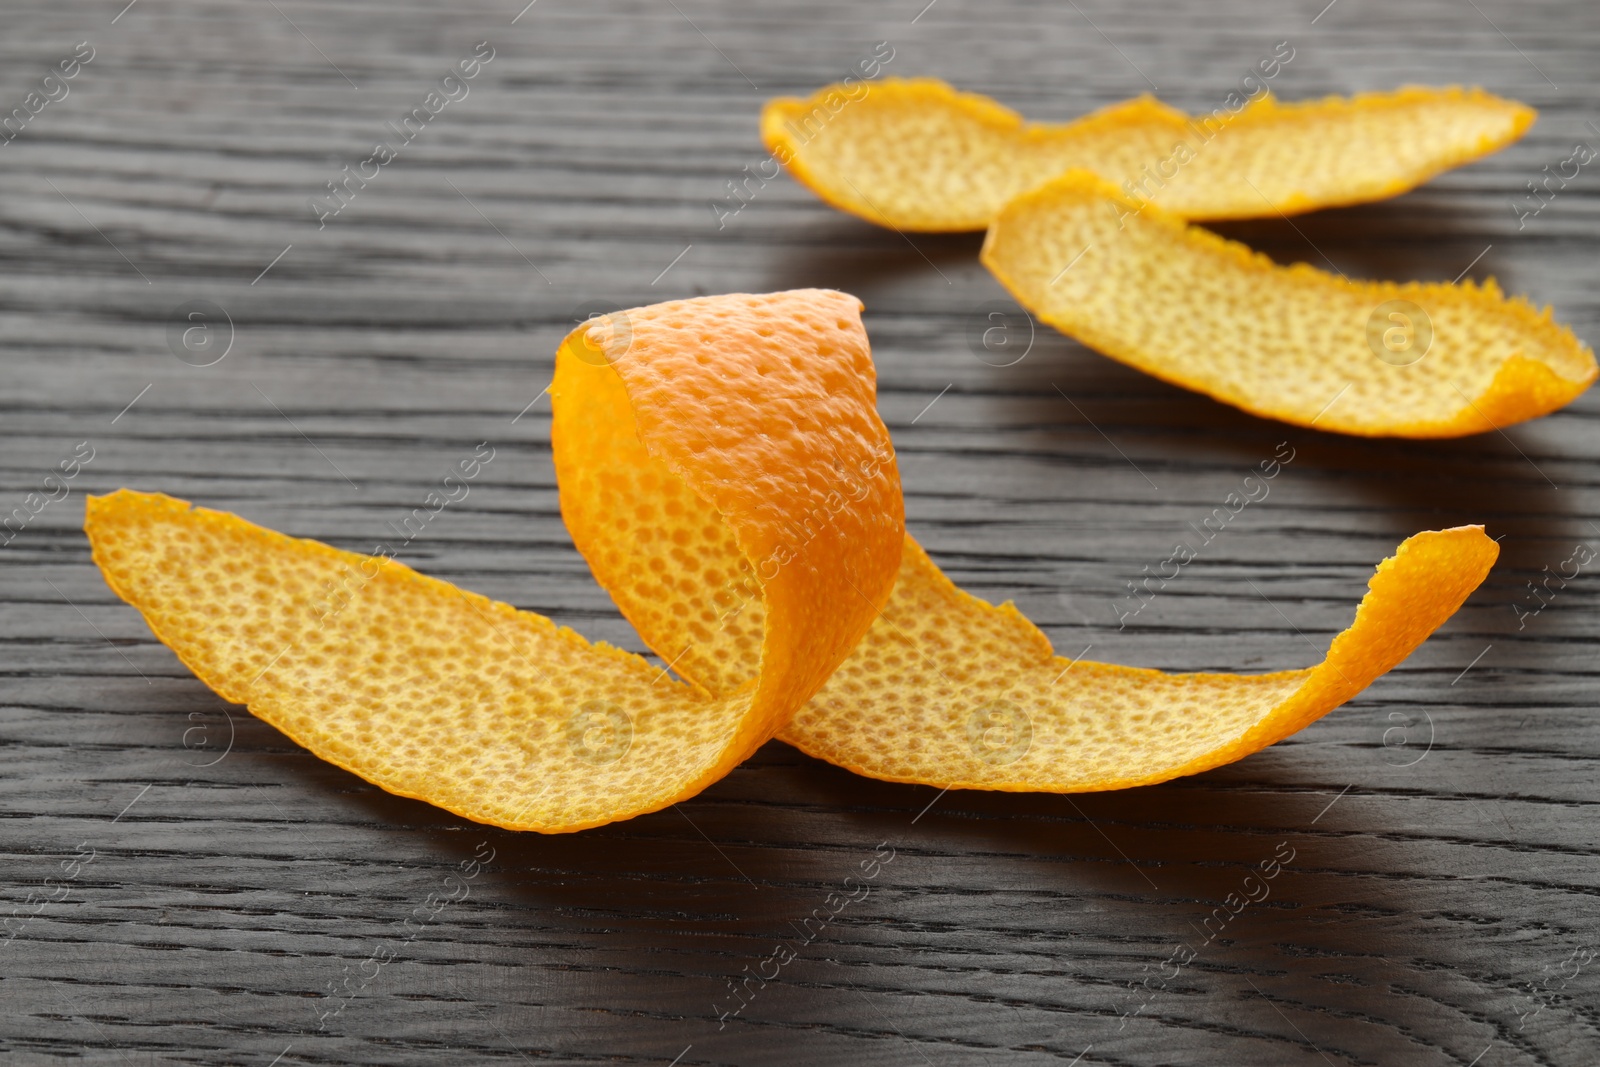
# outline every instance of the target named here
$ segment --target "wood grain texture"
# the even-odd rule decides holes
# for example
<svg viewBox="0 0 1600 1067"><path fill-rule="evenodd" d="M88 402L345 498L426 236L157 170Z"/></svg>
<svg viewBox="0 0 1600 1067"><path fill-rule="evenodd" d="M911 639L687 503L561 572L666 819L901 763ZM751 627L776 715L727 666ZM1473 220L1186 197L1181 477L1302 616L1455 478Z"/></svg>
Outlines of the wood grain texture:
<svg viewBox="0 0 1600 1067"><path fill-rule="evenodd" d="M1599 893L1598 579L1586 570L1534 617L1526 583L1600 536L1600 395L1508 433L1446 442L1354 441L1259 421L1108 362L1041 327L1020 363L978 358L969 336L1004 295L976 262L976 237L904 237L840 216L782 177L719 228L709 203L764 157L754 132L760 100L834 80L887 39L893 75L936 75L1055 120L1150 89L1185 109L1211 108L1280 39L1296 49L1274 86L1287 99L1413 84L1477 83L1542 110L1521 144L1388 204L1220 228L1274 255L1378 278L1498 277L1596 340L1600 173L1587 169L1521 230L1509 200L1578 141L1600 141L1600 11L1587 2L1300 0L858 3L431 2L14 0L0 32L0 114L85 39L96 56L0 155L0 514L18 505L83 440L93 462L0 553L0 835L8 940L0 944L0 1056L7 1064L884 1063L1585 1065L1600 1058ZM947 793L856 778L774 743L705 794L672 810L571 837L508 835L387 794L321 762L197 683L99 580L80 530L83 494L125 485L163 491L348 548L370 548L481 440L498 450L476 485L401 553L418 568L628 647L640 647L570 545L558 515L542 389L576 308L805 285L840 287L863 297L915 534L962 586L991 600L1013 599L1069 654L1172 669L1262 670L1311 663L1348 619L1374 564L1414 530L1483 521L1505 549L1491 580L1434 640L1351 704L1281 745L1233 766L1151 789L1073 797ZM1111 603L1283 440L1296 460L1148 609L1119 631ZM494 60L322 230L307 203L484 39ZM232 349L212 367L186 365L168 346L178 307L210 300L231 319ZM895 858L807 944L800 925L883 843ZM1270 889L1204 944L1215 910L1281 847L1294 853ZM487 848L495 859L414 935L401 922ZM761 968L781 939L798 951L734 1018L730 983ZM1186 967L1163 966L1182 943L1199 950Z"/></svg>

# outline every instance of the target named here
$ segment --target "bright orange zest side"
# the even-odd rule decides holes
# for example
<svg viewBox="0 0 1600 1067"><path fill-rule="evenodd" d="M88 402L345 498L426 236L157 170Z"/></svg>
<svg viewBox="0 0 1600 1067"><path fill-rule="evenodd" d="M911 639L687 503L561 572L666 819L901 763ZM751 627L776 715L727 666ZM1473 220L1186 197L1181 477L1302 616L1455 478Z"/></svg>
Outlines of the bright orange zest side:
<svg viewBox="0 0 1600 1067"><path fill-rule="evenodd" d="M578 830L666 807L715 781L777 732L855 646L890 593L904 539L897 466L875 407L875 381L857 299L833 291L810 291L683 301L611 316L573 331L556 357L557 448L586 454L591 467L564 467L560 498L570 521L609 522L632 569L613 589L620 597L657 595L667 611L684 590L740 581L759 629L748 650L755 668L711 695L636 657L388 561L289 537L169 497L125 491L89 500L86 529L106 580L206 684L274 725L318 755L394 793L422 799L483 823L549 832ZM858 510L832 509L837 466L850 468Z"/></svg>
<svg viewBox="0 0 1600 1067"><path fill-rule="evenodd" d="M778 98L768 102L761 116L761 136L774 157L825 202L877 224L907 231L942 232L984 229L1009 199L1073 168L1089 169L1133 196L1190 219L1229 219L1274 216L1384 199L1410 190L1436 175L1498 150L1521 137L1537 117L1532 109L1476 89L1407 87L1395 91L1283 104L1265 92L1248 104L1235 96L1209 112L1187 115L1146 95L1062 125L1032 123L987 97L957 91L938 79L890 80L824 87L808 99Z"/></svg>
<svg viewBox="0 0 1600 1067"><path fill-rule="evenodd" d="M1075 171L1015 198L1001 211L986 237L981 260L1017 299L1046 322L1094 349L1157 377L1262 416L1323 430L1369 436L1448 437L1488 431L1549 413L1571 402L1596 379L1594 353L1569 330L1521 298L1506 299L1496 285L1354 281L1301 264L1288 267L1125 194L1087 171Z"/></svg>

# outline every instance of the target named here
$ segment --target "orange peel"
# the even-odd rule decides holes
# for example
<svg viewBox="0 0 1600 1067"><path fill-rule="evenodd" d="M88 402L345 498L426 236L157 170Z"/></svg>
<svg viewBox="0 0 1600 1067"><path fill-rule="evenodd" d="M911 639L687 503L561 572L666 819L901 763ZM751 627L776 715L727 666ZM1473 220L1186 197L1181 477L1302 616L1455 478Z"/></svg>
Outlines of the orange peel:
<svg viewBox="0 0 1600 1067"><path fill-rule="evenodd" d="M1008 602L997 607L960 591L908 534L893 594L864 638L823 687L776 736L807 753L870 777L950 788L1064 792L1108 790L1151 784L1233 762L1291 735L1350 699L1398 663L1452 615L1484 580L1499 550L1479 525L1415 534L1378 567L1351 626L1334 639L1325 660L1315 667L1260 675L1170 672L1057 658L1045 636ZM646 643L663 655L694 643L681 615L617 600ZM723 660L708 668L703 659L683 656L678 671L715 692L758 666L743 642L726 642ZM615 532L599 526L571 529L579 549L593 562L617 551ZM735 616L727 628L754 632L759 620Z"/></svg>
<svg viewBox="0 0 1600 1067"><path fill-rule="evenodd" d="M980 259L1018 301L1047 323L1097 351L1164 380L1267 418L1353 435L1434 438L1485 432L1549 413L1571 402L1595 380L1594 353L1567 328L1522 298L1506 298L1496 284L1357 282L1301 264L1282 268L1261 254L1127 196L1091 172L1074 170L1008 202L989 230Z"/></svg>
<svg viewBox="0 0 1600 1067"><path fill-rule="evenodd" d="M1073 792L1150 784L1237 760L1299 730L1349 699L1404 658L1452 614L1486 576L1499 547L1479 526L1416 534L1380 565L1351 627L1334 640L1327 659L1317 667L1265 675L1185 674L1059 659L1045 636L1009 603L996 607L959 591L908 535L893 592L859 645L777 737L812 755L872 777L946 787ZM652 563L636 555L636 531L565 506L567 480L592 463L582 441L552 433L569 534L642 639L686 678L714 693L728 692L760 668L754 641L763 626L759 611L740 607L737 583L646 589L632 577ZM856 510L857 473L836 468L839 513ZM730 545L706 565L708 573L733 574L739 558ZM579 419L557 405L556 427ZM1025 722L1029 741L1015 735Z"/></svg>
<svg viewBox="0 0 1600 1067"><path fill-rule="evenodd" d="M125 490L89 499L86 526L96 561L110 584L201 679L320 756L390 791L506 828L565 833L662 808L705 787L773 736L868 776L949 787L1072 792L1143 785L1237 760L1313 722L1391 668L1455 611L1488 572L1498 548L1477 526L1415 535L1379 568L1352 624L1318 667L1266 675L1178 674L1054 658L1047 639L1009 603L995 607L959 591L905 532L895 454L874 408L875 378L855 297L811 290L681 301L613 314L572 332L556 355L552 441L563 515L578 549L665 668L388 560L297 539L165 496Z"/></svg>
<svg viewBox="0 0 1600 1067"><path fill-rule="evenodd" d="M1056 657L1047 638L1008 602L997 607L959 590L909 537L894 595L861 645L778 737L809 754L870 777L950 788L1060 792L1100 791L1149 785L1234 762L1298 732L1352 697L1401 661L1453 613L1487 575L1499 546L1477 526L1414 534L1377 568L1351 626L1333 639L1326 658L1315 667L1258 675L1167 672Z"/></svg>
<svg viewBox="0 0 1600 1067"><path fill-rule="evenodd" d="M1192 219L1235 219L1289 214L1384 199L1410 190L1436 175L1496 151L1522 136L1537 117L1534 109L1477 89L1417 87L1284 104L1264 90L1251 102L1191 116L1144 95L1063 125L1032 123L986 96L960 92L938 79L888 79L878 82L827 86L806 99L781 97L767 102L760 121L761 136L776 160L827 203L871 222L904 231L943 232L983 230L1009 199L1071 169L1090 169L1136 197Z"/></svg>
<svg viewBox="0 0 1600 1067"><path fill-rule="evenodd" d="M388 790L509 829L569 832L660 809L719 779L774 734L857 644L891 590L904 538L899 474L875 405L875 378L856 298L829 290L680 301L606 317L572 331L556 356L554 438L566 461L576 449L588 458L580 478L567 461L560 496L568 516L608 515L640 564L613 592L661 597L750 572L762 627L746 650L758 669L713 695L645 660L376 556L365 556L290 537L167 497L124 490L88 501L86 530L106 581L201 680L322 757ZM799 533L804 516L828 509L838 463L853 467L861 505Z"/></svg>

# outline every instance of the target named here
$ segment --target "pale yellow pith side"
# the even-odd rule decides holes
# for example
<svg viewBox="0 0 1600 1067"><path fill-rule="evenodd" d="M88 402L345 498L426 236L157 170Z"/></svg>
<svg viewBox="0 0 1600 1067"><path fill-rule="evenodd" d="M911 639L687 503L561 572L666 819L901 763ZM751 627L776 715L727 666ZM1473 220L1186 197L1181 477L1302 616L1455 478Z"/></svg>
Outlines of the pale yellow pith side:
<svg viewBox="0 0 1600 1067"><path fill-rule="evenodd" d="M115 592L140 610L153 630L201 680L318 755L396 794L421 799L475 820L509 828L554 832L580 829L668 805L721 776L719 765L750 707L749 692L710 701L691 685L668 678L641 657L586 640L548 620L417 573L406 566L294 538L162 495L121 491L89 499L86 525L98 564ZM613 709L632 719L627 756L603 763L615 744ZM590 737L571 739L566 732L587 706Z"/></svg>
<svg viewBox="0 0 1600 1067"><path fill-rule="evenodd" d="M1370 436L1450 437L1506 426L1561 408L1585 390L1597 375L1593 352L1566 328L1521 298L1507 299L1495 285L1351 281L1301 263L1288 267L1149 205L1132 200L1089 172L1075 171L1020 196L1003 208L986 238L981 260L1019 301L1045 321L1096 350L1169 382L1213 396L1252 413L1318 429ZM1414 332L1415 350L1381 357L1383 330L1425 327L1432 341ZM1422 311L1391 322L1385 307L1400 300Z"/></svg>
<svg viewBox="0 0 1600 1067"><path fill-rule="evenodd" d="M1268 217L1384 199L1408 191L1440 173L1491 153L1520 138L1537 116L1531 108L1476 89L1418 87L1284 104L1266 92L1235 110L1227 104L1189 116L1145 95L1066 124L1034 124L987 97L957 91L939 79L893 79L823 88L810 97L769 100L761 117L762 138L773 155L826 203L878 224L907 231L942 232L984 229L1009 199L1073 168L1088 169L1138 197L1193 220Z"/></svg>
<svg viewBox="0 0 1600 1067"><path fill-rule="evenodd" d="M1053 655L1048 639L1009 604L994 606L962 592L908 539L898 583L879 623L824 687L778 736L810 754L873 777L938 786L1023 791L1081 792L1151 784L1233 762L1289 736L1343 703L1402 660L1452 614L1488 573L1499 548L1478 526L1416 534L1380 565L1350 627L1335 639L1324 662L1314 667L1262 675L1181 674L1068 659Z"/></svg>

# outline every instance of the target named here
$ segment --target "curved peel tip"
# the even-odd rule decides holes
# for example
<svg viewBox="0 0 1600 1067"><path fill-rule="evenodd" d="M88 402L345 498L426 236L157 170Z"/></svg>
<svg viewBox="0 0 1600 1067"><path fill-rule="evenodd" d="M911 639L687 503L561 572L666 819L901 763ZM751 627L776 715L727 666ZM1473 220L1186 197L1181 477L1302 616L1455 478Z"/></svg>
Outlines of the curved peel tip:
<svg viewBox="0 0 1600 1067"><path fill-rule="evenodd" d="M1153 784L1234 762L1294 733L1337 707L1401 661L1451 615L1485 578L1499 550L1478 525L1416 534L1379 566L1349 628L1335 638L1324 662L1314 667L1262 675L1179 674L1055 657L1045 636L1009 605L994 606L958 590L909 539L894 597L860 648L779 737L808 753L870 777L951 788L1065 792L1097 791ZM955 648L981 651L939 670Z"/></svg>

